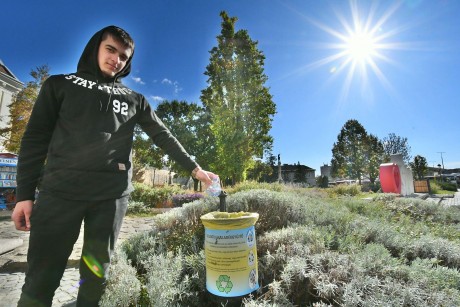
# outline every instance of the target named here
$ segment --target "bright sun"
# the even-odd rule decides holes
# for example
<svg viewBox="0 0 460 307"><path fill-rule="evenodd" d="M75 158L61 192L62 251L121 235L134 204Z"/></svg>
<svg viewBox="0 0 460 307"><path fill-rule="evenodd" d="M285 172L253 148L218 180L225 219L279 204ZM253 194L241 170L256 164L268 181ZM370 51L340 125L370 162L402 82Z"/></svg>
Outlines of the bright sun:
<svg viewBox="0 0 460 307"><path fill-rule="evenodd" d="M395 64L392 60L385 55L385 51L391 50L404 49L407 44L394 42L389 41L392 37L401 31L401 29L383 29L386 23L399 7L400 3L396 2L391 6L381 15L377 17L377 8L374 1L369 10L363 14L364 9L358 6L357 0L349 0L351 17L346 19L340 10L335 12L340 25L333 28L324 24L308 18L310 22L332 36L336 42L321 45L329 50L335 50L333 53L310 64L302 69L311 69L320 67L326 65L330 67L329 71L333 76L337 76L341 73L345 73L345 77L342 88L342 98L345 99L348 94L354 78L359 76L361 87L369 89L369 72L373 73L387 90L392 91L390 84L379 66L382 61L385 62Z"/></svg>
<svg viewBox="0 0 460 307"><path fill-rule="evenodd" d="M348 55L353 61L361 63L371 61L373 55L376 55L377 46L376 46L374 37L370 33L359 31L360 32L352 33L345 42L346 46L346 51Z"/></svg>

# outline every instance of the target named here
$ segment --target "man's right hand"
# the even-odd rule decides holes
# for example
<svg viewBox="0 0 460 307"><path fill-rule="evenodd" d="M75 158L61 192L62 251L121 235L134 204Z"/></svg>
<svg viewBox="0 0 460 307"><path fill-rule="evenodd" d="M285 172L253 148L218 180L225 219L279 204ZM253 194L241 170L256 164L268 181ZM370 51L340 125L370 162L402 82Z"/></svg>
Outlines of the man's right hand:
<svg viewBox="0 0 460 307"><path fill-rule="evenodd" d="M31 226L30 221L30 217L32 212L33 202L32 200L23 200L25 201L21 201L16 204L13 212L11 217L14 223L17 230L26 231L30 231Z"/></svg>

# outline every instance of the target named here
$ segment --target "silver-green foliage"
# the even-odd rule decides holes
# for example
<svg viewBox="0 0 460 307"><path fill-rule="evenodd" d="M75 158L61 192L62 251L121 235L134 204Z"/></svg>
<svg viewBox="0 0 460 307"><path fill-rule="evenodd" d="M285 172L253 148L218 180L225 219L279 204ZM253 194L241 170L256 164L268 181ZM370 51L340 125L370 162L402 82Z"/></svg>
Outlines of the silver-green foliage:
<svg viewBox="0 0 460 307"><path fill-rule="evenodd" d="M429 226L417 226L415 233L410 229L411 222L423 225L423 214L431 216L430 223L435 224L448 212L417 200L401 201L396 197L386 197L372 201L357 200L352 198L326 199L316 194L294 191L247 190L227 196L227 207L229 212L247 211L260 213L256 225L260 290L251 297L244 299L244 306L460 306L460 246L459 242L442 238L431 232ZM124 256L136 267L138 279L143 281L143 306L216 306L207 297L205 287L205 262L203 248L204 229L199 216L218 209L218 198L207 197L155 217L156 225L150 232L132 237L123 243ZM108 288L108 297L118 296L114 286ZM401 202L401 207L396 206L395 202Z"/></svg>
<svg viewBox="0 0 460 307"><path fill-rule="evenodd" d="M141 283L137 277L137 273L134 267L130 265L131 261L127 259L125 252L120 247L116 251L111 263L110 273L107 280L107 286L99 305L102 307L111 307L115 306L126 307L131 306L136 304L140 296L141 290Z"/></svg>
<svg viewBox="0 0 460 307"><path fill-rule="evenodd" d="M143 202L131 201L130 202L129 200L126 214L128 215L131 214L146 214L151 212L151 209L146 206Z"/></svg>
<svg viewBox="0 0 460 307"><path fill-rule="evenodd" d="M198 296L197 290L192 286L200 279L198 271L191 275L184 274L184 270L186 263L186 256L180 252L175 254L169 252L165 254L152 254L143 262L147 272L145 276L146 278L146 288L151 306L186 306L195 305L200 302L197 300Z"/></svg>

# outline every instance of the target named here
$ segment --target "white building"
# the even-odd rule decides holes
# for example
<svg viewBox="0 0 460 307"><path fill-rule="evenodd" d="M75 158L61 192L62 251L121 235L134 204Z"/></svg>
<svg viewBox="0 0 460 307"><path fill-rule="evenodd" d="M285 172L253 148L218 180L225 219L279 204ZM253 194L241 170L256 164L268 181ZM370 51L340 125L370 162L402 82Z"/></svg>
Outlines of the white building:
<svg viewBox="0 0 460 307"><path fill-rule="evenodd" d="M11 103L15 94L17 93L23 88L24 84L8 69L0 59L0 129L7 127L9 120L9 115L10 115L8 107ZM3 144L3 140L0 140L0 152L4 152Z"/></svg>

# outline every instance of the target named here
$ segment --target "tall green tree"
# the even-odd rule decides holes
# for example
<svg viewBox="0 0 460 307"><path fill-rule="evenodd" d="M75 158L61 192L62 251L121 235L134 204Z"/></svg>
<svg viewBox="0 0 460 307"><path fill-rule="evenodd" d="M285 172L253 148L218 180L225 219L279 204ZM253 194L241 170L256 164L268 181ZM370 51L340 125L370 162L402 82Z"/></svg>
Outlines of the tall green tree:
<svg viewBox="0 0 460 307"><path fill-rule="evenodd" d="M157 106L156 113L169 129L185 148L189 154L193 156L199 165L206 169L210 169L210 161L214 155L213 136L210 127L210 116L205 108L195 103L189 103L182 101L173 100L172 102L164 101ZM183 168L174 161L168 159L168 166L173 170L185 176L190 176ZM198 190L200 182L194 178L194 190Z"/></svg>
<svg viewBox="0 0 460 307"><path fill-rule="evenodd" d="M143 132L140 126L136 125L134 130L133 151L132 159L133 161L133 174L134 180L139 180L144 173L143 168L148 167L162 168L164 166L163 155L162 151L154 145L152 140Z"/></svg>
<svg viewBox="0 0 460 307"><path fill-rule="evenodd" d="M380 165L384 162L385 158L384 150L382 142L375 136L370 133L367 137L367 151L366 155L367 161L367 174L371 183L374 184L376 180L379 176L380 169Z"/></svg>
<svg viewBox="0 0 460 307"><path fill-rule="evenodd" d="M210 62L206 69L207 82L208 86L202 91L201 100L211 116L211 130L214 137L215 151L211 167L224 177L229 178L234 183L244 180L248 169L252 167L255 162L254 157L262 157L265 149L271 148L273 139L269 134L273 117L276 112L276 107L268 88L264 85L268 78L264 73L264 64L265 56L257 47L258 43L250 38L246 30L235 31L236 17L230 17L224 11L220 13L222 19L221 32L217 39L217 46L210 51Z"/></svg>
<svg viewBox="0 0 460 307"><path fill-rule="evenodd" d="M420 180L423 179L427 172L428 168L428 164L426 158L422 156L418 155L416 155L413 161L409 163L409 167L410 166L413 173L414 177Z"/></svg>
<svg viewBox="0 0 460 307"><path fill-rule="evenodd" d="M382 142L384 147L384 151L386 156L386 160L389 161L390 155L397 154L401 154L404 162L408 165L411 159L410 151L411 153L411 148L408 143L408 139L404 137L399 136L394 133L389 133L388 136L383 138Z"/></svg>
<svg viewBox="0 0 460 307"><path fill-rule="evenodd" d="M157 106L156 113L172 133L180 142L184 147L188 153L195 157L195 159L204 169L209 169L209 161L213 154L213 136L210 129L210 117L205 108L195 103L189 103L185 101L180 101L175 100L171 101L164 101ZM173 161L169 161L170 165L177 172L187 175L182 168Z"/></svg>
<svg viewBox="0 0 460 307"><path fill-rule="evenodd" d="M356 179L361 184L362 175L366 173L367 169L367 162L366 157L368 152L367 139L367 133L363 126L356 120L352 119L346 122L337 138L337 142L333 144L331 166L331 175L334 177Z"/></svg>
<svg viewBox="0 0 460 307"><path fill-rule="evenodd" d="M268 165L269 169L267 169L267 173L265 173L262 179L263 182L276 182L278 177L277 157L276 157L271 151L266 154L265 159L265 164Z"/></svg>
<svg viewBox="0 0 460 307"><path fill-rule="evenodd" d="M9 152L18 153L20 148L20 143L28 122L35 102L43 82L49 77L49 67L46 65L42 65L31 71L30 75L32 76L33 80L28 82L24 88L14 96L12 103L9 105L10 117L7 128L0 129L0 135L4 141L3 140L3 145Z"/></svg>
<svg viewBox="0 0 460 307"><path fill-rule="evenodd" d="M253 165L247 172L247 180L254 180L260 182L275 182L276 180L277 173L275 164L276 158L271 152L264 153L265 160L260 159L256 159Z"/></svg>
<svg viewBox="0 0 460 307"><path fill-rule="evenodd" d="M273 170L271 166L263 161L264 160L256 160L250 169L248 169L247 174L247 179L256 181L261 182L265 181L273 172Z"/></svg>

